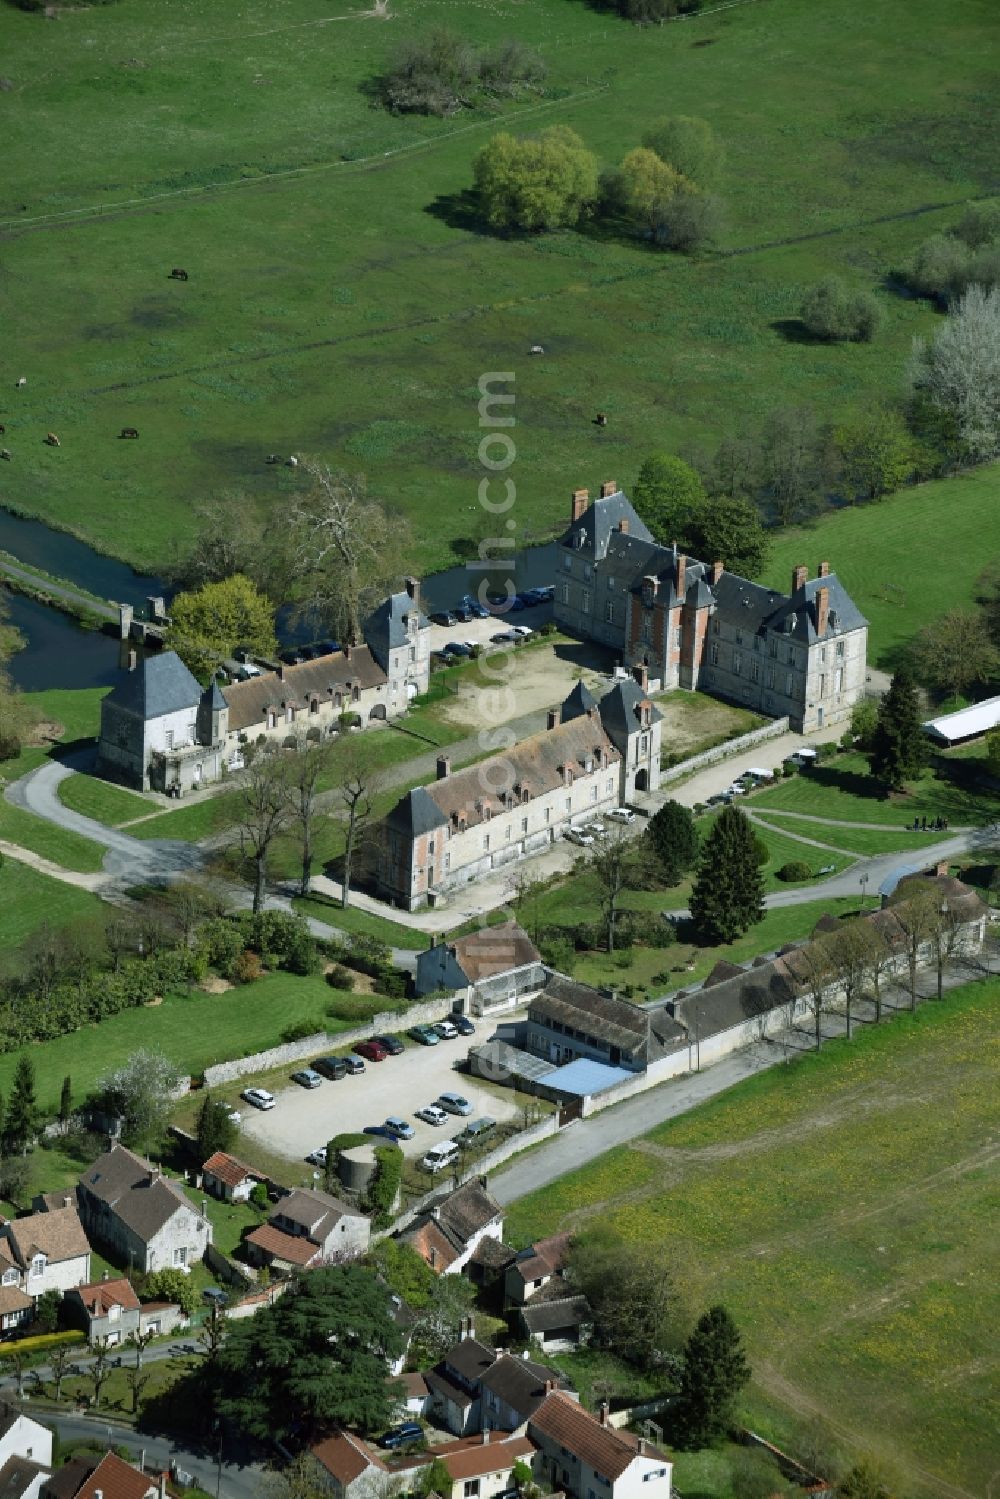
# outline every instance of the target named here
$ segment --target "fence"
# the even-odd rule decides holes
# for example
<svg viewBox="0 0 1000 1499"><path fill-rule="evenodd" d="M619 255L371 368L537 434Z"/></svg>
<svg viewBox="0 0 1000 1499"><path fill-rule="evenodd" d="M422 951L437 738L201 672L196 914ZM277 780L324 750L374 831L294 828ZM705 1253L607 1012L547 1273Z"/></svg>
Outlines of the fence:
<svg viewBox="0 0 1000 1499"><path fill-rule="evenodd" d="M697 770L743 753L758 744L779 736L790 730L790 723L787 716L772 721L764 726L702 752L660 772L660 786L676 781Z"/></svg>

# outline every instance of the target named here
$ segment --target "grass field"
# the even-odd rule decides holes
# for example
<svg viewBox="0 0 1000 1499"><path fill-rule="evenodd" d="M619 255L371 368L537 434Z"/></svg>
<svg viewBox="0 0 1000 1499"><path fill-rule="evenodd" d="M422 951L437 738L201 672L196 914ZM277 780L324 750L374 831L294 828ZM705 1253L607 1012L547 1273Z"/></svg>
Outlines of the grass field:
<svg viewBox="0 0 1000 1499"><path fill-rule="evenodd" d="M866 758L859 753L843 753L805 773L781 781L776 787L755 794L751 803L762 814L784 810L843 821L895 828L902 832L917 817L947 817L952 829L962 826L978 826L997 817L997 794L974 784L977 762L945 756L936 757L934 766L903 792L886 797L870 774ZM825 830L817 826L816 836L825 837ZM829 841L836 844L839 838L831 837Z"/></svg>
<svg viewBox="0 0 1000 1499"><path fill-rule="evenodd" d="M987 0L888 0L817 7L813 0L768 0L645 31L574 0L495 0L397 0L391 23L313 0L243 0L237 11L214 0L148 0L144 5L63 10L57 26L8 6L0 15L0 41L12 87L0 103L6 147L0 230L5 235L0 311L11 330L10 361L31 378L2 414L15 460L5 478L6 500L145 566L167 561L199 496L236 486L264 513L280 513L297 476L262 462L267 451L306 452L368 473L371 487L416 520L416 565L450 561L456 543L477 534L477 381L484 370L516 371L519 535L550 531L576 483L631 482L645 451L711 439L785 401L807 400L832 419L898 387L912 337L935 327L931 309L890 295L883 280L924 236L953 220L965 198L994 188L999 114L990 61L997 17ZM729 228L720 254L680 260L601 229L505 241L483 233L462 202L475 152L499 121L523 130L558 121L578 129L606 163L618 159L663 112L705 115L726 143ZM516 34L543 50L551 68L544 100L440 121L385 115L363 91L398 40L440 20L476 42ZM888 323L872 345L822 347L788 337L804 289L831 270L879 295ZM116 441L123 423L141 430L141 442ZM189 270L186 284L167 279L175 263ZM533 341L545 344L545 359L524 358ZM609 412L607 429L591 425L596 408ZM58 430L61 448L43 445L46 430Z"/></svg>
<svg viewBox="0 0 1000 1499"><path fill-rule="evenodd" d="M712 1300L724 1301L741 1323L756 1375L747 1404L756 1429L788 1442L819 1412L843 1449L881 1453L897 1465L906 1494L985 1494L996 1466L995 1421L998 1304L996 1136L999 980L953 992L945 1002L861 1032L853 1043L835 1042L787 1067L769 1071L519 1203L508 1212L507 1231L516 1244L555 1230L608 1234L656 1248L693 1313ZM939 1490L936 1479L959 1487Z"/></svg>
<svg viewBox="0 0 1000 1499"><path fill-rule="evenodd" d="M8 857L0 866L0 950L5 951L15 947L44 925L54 930L82 919L99 919L107 910L98 899L87 891L54 879Z"/></svg>
<svg viewBox="0 0 1000 1499"><path fill-rule="evenodd" d="M77 774L62 781L58 788L59 800L67 807L111 827L116 827L148 814L155 806L140 795L86 774Z"/></svg>

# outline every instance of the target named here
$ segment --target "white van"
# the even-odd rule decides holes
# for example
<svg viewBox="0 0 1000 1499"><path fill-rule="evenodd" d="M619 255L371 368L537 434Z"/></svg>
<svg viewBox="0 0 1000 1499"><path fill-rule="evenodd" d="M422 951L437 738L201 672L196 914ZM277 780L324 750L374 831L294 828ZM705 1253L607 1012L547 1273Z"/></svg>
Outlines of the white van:
<svg viewBox="0 0 1000 1499"><path fill-rule="evenodd" d="M422 1168L428 1172L435 1173L450 1166L456 1162L459 1156L459 1145L453 1140L446 1140L434 1144L424 1156L421 1162Z"/></svg>

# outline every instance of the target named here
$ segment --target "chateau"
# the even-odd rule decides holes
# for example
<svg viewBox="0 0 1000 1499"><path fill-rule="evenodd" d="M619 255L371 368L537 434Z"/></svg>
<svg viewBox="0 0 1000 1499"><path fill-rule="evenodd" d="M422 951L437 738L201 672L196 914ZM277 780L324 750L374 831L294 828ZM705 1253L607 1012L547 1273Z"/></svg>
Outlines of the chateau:
<svg viewBox="0 0 1000 1499"><path fill-rule="evenodd" d="M619 650L627 668L647 674L648 690L654 693L675 688L699 689L772 717L787 716L798 733L822 729L846 720L865 690L867 623L826 561L819 564L817 577L809 579L806 566L795 567L787 595L727 572L722 561L703 562L657 544L624 493L612 481L602 485L600 496L591 504L587 489L573 491L570 525L560 539L554 615L560 628Z"/></svg>

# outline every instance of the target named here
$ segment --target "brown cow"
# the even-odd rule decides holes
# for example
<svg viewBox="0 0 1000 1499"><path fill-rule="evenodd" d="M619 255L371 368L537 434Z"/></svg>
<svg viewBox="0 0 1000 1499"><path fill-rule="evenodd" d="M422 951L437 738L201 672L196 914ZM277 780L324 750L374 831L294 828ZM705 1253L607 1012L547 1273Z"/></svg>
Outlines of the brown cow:
<svg viewBox="0 0 1000 1499"><path fill-rule="evenodd" d="M133 427L126 427L120 430L120 438L125 439L134 439L138 438L139 434L138 430Z"/></svg>
<svg viewBox="0 0 1000 1499"><path fill-rule="evenodd" d="M12 457L10 450L4 448L0 450L0 459L10 461Z"/></svg>
<svg viewBox="0 0 1000 1499"><path fill-rule="evenodd" d="M62 446L56 434L49 432L46 436L45 441L48 445L56 447Z"/></svg>

